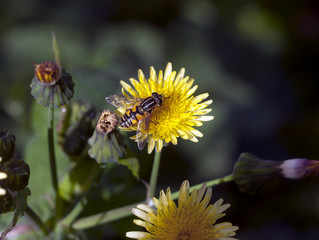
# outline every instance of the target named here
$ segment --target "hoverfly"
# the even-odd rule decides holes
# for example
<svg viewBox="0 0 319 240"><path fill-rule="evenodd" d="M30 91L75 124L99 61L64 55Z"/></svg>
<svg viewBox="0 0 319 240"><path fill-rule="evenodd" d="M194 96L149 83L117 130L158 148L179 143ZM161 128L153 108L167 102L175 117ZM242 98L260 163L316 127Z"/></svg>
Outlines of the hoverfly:
<svg viewBox="0 0 319 240"><path fill-rule="evenodd" d="M136 139L138 147L141 150L146 146L148 134L147 133L149 126L151 118L151 113L158 107L162 106L165 98L163 95L153 92L151 96L146 98L137 98L131 97L133 98L117 95L113 95L106 97L106 101L118 108L126 108L125 114L121 117L120 122L120 127L125 128L129 128L137 125ZM142 131L143 128L146 131Z"/></svg>

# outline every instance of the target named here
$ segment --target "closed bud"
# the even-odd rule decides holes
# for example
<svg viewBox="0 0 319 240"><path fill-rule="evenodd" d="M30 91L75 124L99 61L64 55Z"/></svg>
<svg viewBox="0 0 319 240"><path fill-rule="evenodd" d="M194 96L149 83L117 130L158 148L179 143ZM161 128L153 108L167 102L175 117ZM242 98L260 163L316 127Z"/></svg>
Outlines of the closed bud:
<svg viewBox="0 0 319 240"><path fill-rule="evenodd" d="M15 148L15 143L16 141L15 136L8 131L6 130L0 129L0 165L10 160L13 156Z"/></svg>
<svg viewBox="0 0 319 240"><path fill-rule="evenodd" d="M68 104L74 94L74 83L72 80L72 76L63 69L56 63L52 61L46 61L39 64L35 64L35 76L32 80L31 86L31 93L37 101L40 104L45 107L52 108L57 108L64 105Z"/></svg>
<svg viewBox="0 0 319 240"><path fill-rule="evenodd" d="M118 123L118 119L116 115L112 113L108 110L102 112L92 137L89 140L90 149L89 150L89 156L94 159L100 164L105 164L109 162L117 162L118 160L126 155L126 149L125 151L126 146L123 137L120 133L116 128Z"/></svg>
<svg viewBox="0 0 319 240"><path fill-rule="evenodd" d="M267 182L274 179L281 178L282 176L281 170L279 167L282 161L265 160L259 158L252 154L248 153L242 153L239 157L237 161L234 166L233 177L234 181L242 192L254 194Z"/></svg>
<svg viewBox="0 0 319 240"><path fill-rule="evenodd" d="M87 146L88 140L92 135L94 130L98 115L98 111L95 107L90 104L86 102L76 102L70 107L65 110L69 112L63 113L63 117L60 121L59 134L59 141L62 147L64 152L70 156L77 156L81 154L83 150Z"/></svg>
<svg viewBox="0 0 319 240"><path fill-rule="evenodd" d="M12 193L10 191L6 191L5 195L0 195L0 214L2 214L12 211L10 210L14 210L12 208L13 204L13 200Z"/></svg>
<svg viewBox="0 0 319 240"><path fill-rule="evenodd" d="M20 190L27 186L28 184L29 179L30 175L30 170L29 166L26 162L21 159L20 159L14 158L16 159L12 159L4 164L1 168L1 171L7 174L7 178L3 180L0 181L1 186L5 188L12 190L10 191L15 191Z"/></svg>

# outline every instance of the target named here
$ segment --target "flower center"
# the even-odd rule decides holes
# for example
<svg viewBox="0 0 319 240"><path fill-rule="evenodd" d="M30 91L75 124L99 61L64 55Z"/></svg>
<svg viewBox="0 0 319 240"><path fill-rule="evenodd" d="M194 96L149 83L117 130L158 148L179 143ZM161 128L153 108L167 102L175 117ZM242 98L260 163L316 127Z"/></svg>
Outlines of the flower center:
<svg viewBox="0 0 319 240"><path fill-rule="evenodd" d="M180 233L179 233L176 240L191 240L191 236L190 238L189 233L182 232Z"/></svg>
<svg viewBox="0 0 319 240"><path fill-rule="evenodd" d="M150 130L151 128L150 134L152 134L154 138L160 139L164 139L169 137L171 133L175 133L176 129L180 129L181 125L182 125L189 119L191 115L188 111L189 104L188 100L184 101L180 101L180 96L175 96L172 94L170 98L164 100L164 104L156 109L152 114L152 120Z"/></svg>

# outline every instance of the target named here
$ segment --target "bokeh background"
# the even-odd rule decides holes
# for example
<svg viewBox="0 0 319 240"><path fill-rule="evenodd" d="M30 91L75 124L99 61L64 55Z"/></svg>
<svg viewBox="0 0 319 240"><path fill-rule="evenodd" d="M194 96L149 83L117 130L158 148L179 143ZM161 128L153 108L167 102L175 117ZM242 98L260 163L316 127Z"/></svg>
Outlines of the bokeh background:
<svg viewBox="0 0 319 240"><path fill-rule="evenodd" d="M181 140L178 145L165 147L159 175L159 188L177 190L183 180L188 179L193 185L229 174L240 153L250 152L264 159L280 160L299 157L318 159L319 155L318 141L319 133L319 70L319 2L311 0L281 1L262 0L248 1L211 0L176 0L148 1L144 0L76 1L5 0L0 2L0 125L17 135L17 152L30 164L31 170L30 188L33 193L29 201L40 214L35 202L38 196L45 193L45 183L49 185L46 146L41 140L46 134L46 110L36 104L30 93L30 84L34 74L33 63L54 59L51 44L51 31L55 32L59 44L62 66L72 74L76 87L73 101L81 99L89 100L101 109L110 107L104 100L105 96L120 92L119 81L137 77L137 70L141 68L147 77L151 65L157 70L165 69L167 62L172 62L174 71L186 67L186 75L194 78L199 87L195 94L207 92L214 101L212 107L215 120L207 123L199 129L205 136L197 143ZM214 188L213 200L223 198L232 205L224 219L240 227L237 237L246 240L317 239L319 234L319 178L312 177L298 181L275 181L268 184L255 196L241 193L232 182ZM124 239L126 231L136 229L130 217L123 220L89 230L90 239ZM129 185L131 196L135 194L143 198L142 184L132 177L129 172L121 169L125 182L116 175L108 185L112 189L112 183ZM128 144L140 159L142 179L148 180L153 156L147 156L145 151L139 152L134 143ZM68 166L63 159L63 153L58 153L61 179Z"/></svg>

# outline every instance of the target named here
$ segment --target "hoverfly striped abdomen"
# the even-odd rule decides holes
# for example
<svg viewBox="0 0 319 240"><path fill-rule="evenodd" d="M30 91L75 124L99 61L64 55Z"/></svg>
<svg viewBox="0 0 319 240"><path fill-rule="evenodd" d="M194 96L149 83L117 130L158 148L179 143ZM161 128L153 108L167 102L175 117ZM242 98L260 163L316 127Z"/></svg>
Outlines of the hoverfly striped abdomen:
<svg viewBox="0 0 319 240"><path fill-rule="evenodd" d="M144 111L142 111L139 105L135 105L135 106L127 110L120 120L120 125L121 127L128 128L138 123L139 120L143 117L144 113Z"/></svg>
<svg viewBox="0 0 319 240"><path fill-rule="evenodd" d="M124 128L128 128L138 123L146 113L151 113L157 106L161 106L163 103L164 96L153 91L152 96L151 96L144 99L139 103L138 103L133 107L127 110L120 120L120 126Z"/></svg>

